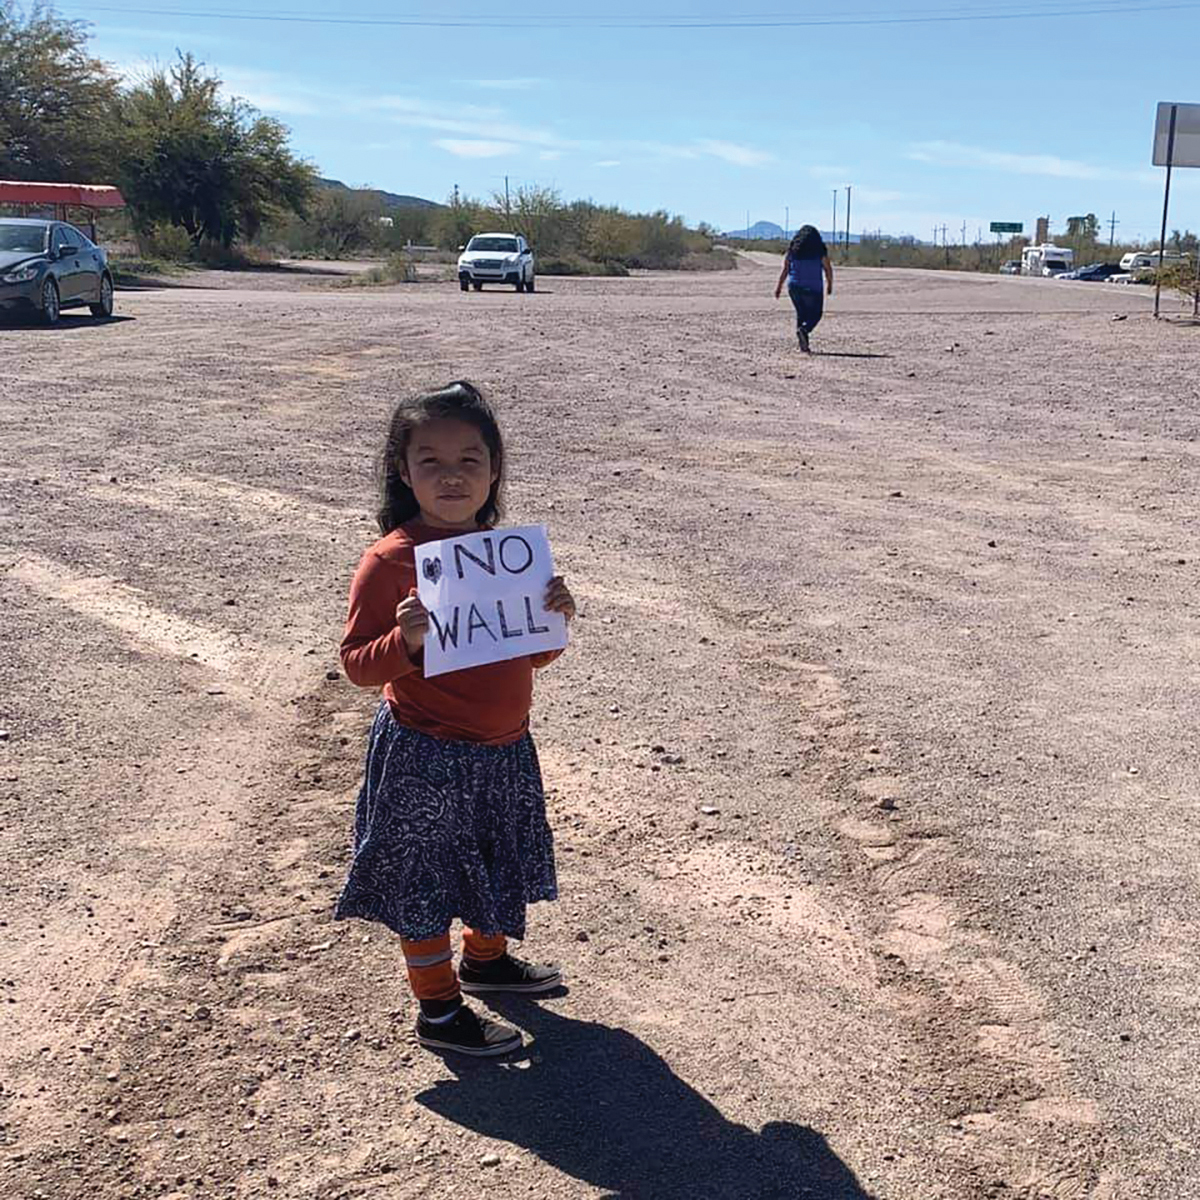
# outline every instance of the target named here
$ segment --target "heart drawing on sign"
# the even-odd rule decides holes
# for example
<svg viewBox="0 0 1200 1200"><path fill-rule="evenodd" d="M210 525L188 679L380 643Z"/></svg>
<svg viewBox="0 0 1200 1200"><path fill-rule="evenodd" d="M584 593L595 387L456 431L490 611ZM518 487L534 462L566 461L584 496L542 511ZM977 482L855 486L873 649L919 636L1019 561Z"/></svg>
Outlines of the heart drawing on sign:
<svg viewBox="0 0 1200 1200"><path fill-rule="evenodd" d="M424 577L431 582L436 584L442 576L443 571L441 562L439 557L435 557L424 558L422 568Z"/></svg>

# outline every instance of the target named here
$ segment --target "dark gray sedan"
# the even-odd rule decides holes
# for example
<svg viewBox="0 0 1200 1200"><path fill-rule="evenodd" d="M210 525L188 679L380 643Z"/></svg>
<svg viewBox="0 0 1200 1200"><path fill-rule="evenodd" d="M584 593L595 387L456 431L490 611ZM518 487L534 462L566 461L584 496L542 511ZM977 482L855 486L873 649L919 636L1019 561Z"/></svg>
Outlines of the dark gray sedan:
<svg viewBox="0 0 1200 1200"><path fill-rule="evenodd" d="M9 218L0 218L0 314L39 314L47 324L56 324L63 309L87 305L95 317L107 318L113 313L113 281L105 252L71 224L56 221Z"/></svg>

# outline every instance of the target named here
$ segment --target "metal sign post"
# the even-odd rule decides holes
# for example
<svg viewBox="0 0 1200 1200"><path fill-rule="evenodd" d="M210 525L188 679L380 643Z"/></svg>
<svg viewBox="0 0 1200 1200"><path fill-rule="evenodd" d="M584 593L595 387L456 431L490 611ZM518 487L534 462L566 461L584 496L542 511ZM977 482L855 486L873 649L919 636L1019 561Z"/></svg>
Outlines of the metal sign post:
<svg viewBox="0 0 1200 1200"><path fill-rule="evenodd" d="M1010 234L1010 244L1014 235L1019 235L1023 233L1023 223L1019 222L998 222L994 221L990 223L989 231L997 235L997 249L999 253L1000 239L1000 234Z"/></svg>
<svg viewBox="0 0 1200 1200"><path fill-rule="evenodd" d="M1165 243L1168 219L1169 203L1178 109L1178 105L1171 105L1170 110L1166 154L1166 173L1162 222L1161 227L1158 270L1156 274L1154 311L1154 317L1159 319L1162 278L1164 263Z"/></svg>

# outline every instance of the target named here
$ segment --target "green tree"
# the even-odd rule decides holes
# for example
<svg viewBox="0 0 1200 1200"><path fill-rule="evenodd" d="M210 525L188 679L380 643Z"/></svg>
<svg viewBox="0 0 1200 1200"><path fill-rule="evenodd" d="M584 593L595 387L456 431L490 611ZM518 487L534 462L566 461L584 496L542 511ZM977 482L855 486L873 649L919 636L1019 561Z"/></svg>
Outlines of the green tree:
<svg viewBox="0 0 1200 1200"><path fill-rule="evenodd" d="M383 214L382 200L378 192L365 189L321 188L312 204L308 219L316 246L324 253L338 257L370 245L380 239L380 219Z"/></svg>
<svg viewBox="0 0 1200 1200"><path fill-rule="evenodd" d="M444 208L438 210L433 225L434 237L441 248L453 250L465 245L474 234L483 231L485 227L500 223L490 209L477 199L452 195Z"/></svg>
<svg viewBox="0 0 1200 1200"><path fill-rule="evenodd" d="M538 185L523 185L517 188L511 200L511 220L514 230L525 237L537 253L552 254L560 251L559 236L560 218L563 208L561 196L555 188Z"/></svg>
<svg viewBox="0 0 1200 1200"><path fill-rule="evenodd" d="M1171 233L1168 243L1169 251L1176 253L1183 253L1195 257L1200 246L1200 240L1195 233L1189 230L1181 231L1175 228Z"/></svg>
<svg viewBox="0 0 1200 1200"><path fill-rule="evenodd" d="M182 54L170 68L157 70L123 94L120 101L122 185L139 230L163 223L185 228L194 246L211 241L228 247L238 240L253 238L266 220L276 220L289 211L304 216L314 187L315 171L289 151L287 127L260 114L243 100L223 98L219 76L207 74L191 54Z"/></svg>
<svg viewBox="0 0 1200 1200"><path fill-rule="evenodd" d="M88 54L86 29L80 22L64 20L39 3L25 16L12 0L0 0L0 178L57 182L107 182L113 173L112 110L117 91L117 82L108 66Z"/></svg>

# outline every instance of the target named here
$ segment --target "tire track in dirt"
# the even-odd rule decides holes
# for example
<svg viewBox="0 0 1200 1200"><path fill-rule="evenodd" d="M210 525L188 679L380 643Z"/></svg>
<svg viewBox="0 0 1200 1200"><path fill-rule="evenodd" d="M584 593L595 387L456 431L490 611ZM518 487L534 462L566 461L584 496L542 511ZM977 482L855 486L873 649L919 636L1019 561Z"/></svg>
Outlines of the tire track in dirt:
<svg viewBox="0 0 1200 1200"><path fill-rule="evenodd" d="M63 564L37 554L22 554L7 572L10 578L50 600L65 605L88 620L107 627L136 642L166 656L189 660L223 676L241 678L250 670L261 668L263 650L235 634L199 624L154 604L145 593L110 577L84 575Z"/></svg>

